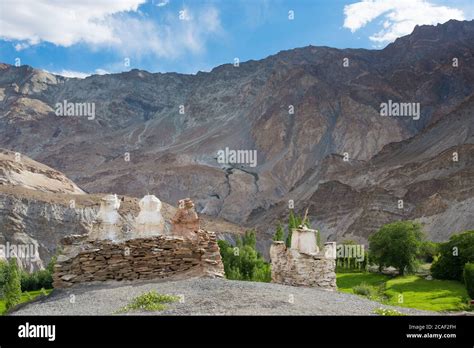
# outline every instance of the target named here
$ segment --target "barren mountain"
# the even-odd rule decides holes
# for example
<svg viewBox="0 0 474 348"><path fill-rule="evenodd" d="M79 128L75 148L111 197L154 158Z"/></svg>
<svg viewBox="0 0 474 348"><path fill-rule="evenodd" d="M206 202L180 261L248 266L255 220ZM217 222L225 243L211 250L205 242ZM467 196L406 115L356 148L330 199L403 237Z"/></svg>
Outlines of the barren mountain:
<svg viewBox="0 0 474 348"><path fill-rule="evenodd" d="M84 193L79 187L61 173L51 168L41 164L17 153L0 149L0 185L5 186L19 186L25 188L39 190L44 192L59 193L81 194Z"/></svg>
<svg viewBox="0 0 474 348"><path fill-rule="evenodd" d="M344 49L311 46L282 52L259 61L249 61L236 66L228 64L194 75L151 73L139 70L80 79L57 76L26 66L16 67L5 64L0 66L0 147L20 152L63 172L88 193L110 192L138 197L150 191L166 202L173 203L184 197L193 197L199 212L251 227L258 226L261 242L266 242L278 219L284 219L288 211L288 200L293 199L298 213L308 208L312 223L330 240L353 239L365 242L368 235L388 221L410 218L424 222L426 233L436 240L446 239L450 234L473 227L473 167L474 22L452 20L442 25L416 27L411 35L400 38L382 50ZM217 163L217 151L227 149L257 151L257 167ZM380 116L380 105L389 101L405 103L420 103L420 118ZM95 116L56 116L56 104L65 102L94 103ZM458 152L458 161L453 160L453 152ZM403 200L403 208L398 208L398 200Z"/></svg>

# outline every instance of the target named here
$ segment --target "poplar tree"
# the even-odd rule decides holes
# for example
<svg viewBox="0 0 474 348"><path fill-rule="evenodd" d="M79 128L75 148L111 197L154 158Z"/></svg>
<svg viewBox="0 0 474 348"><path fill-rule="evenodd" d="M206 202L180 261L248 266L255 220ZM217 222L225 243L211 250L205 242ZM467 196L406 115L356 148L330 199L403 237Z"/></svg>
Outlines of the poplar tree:
<svg viewBox="0 0 474 348"><path fill-rule="evenodd" d="M21 294L21 279L19 270L16 258L10 258L7 273L6 273L4 289L3 291L5 299L6 307L7 310L15 306L20 302Z"/></svg>

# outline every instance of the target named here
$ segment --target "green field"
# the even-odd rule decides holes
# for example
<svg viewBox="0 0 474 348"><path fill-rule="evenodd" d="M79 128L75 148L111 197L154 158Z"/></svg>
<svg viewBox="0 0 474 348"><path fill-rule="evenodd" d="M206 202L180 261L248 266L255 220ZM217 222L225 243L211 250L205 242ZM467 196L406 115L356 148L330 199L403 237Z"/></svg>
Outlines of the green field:
<svg viewBox="0 0 474 348"><path fill-rule="evenodd" d="M337 284L339 292L354 293L353 287L364 283L370 286L378 295L370 298L385 304L404 307L435 311L457 311L466 310L469 308L467 304L468 298L467 292L465 286L461 282L446 280L427 280L416 275L400 276L393 278L385 275L373 273L356 272L354 273L337 273Z"/></svg>
<svg viewBox="0 0 474 348"><path fill-rule="evenodd" d="M23 292L21 296L20 303L22 303L27 302L32 300L38 296L43 294L42 290L34 290L36 291ZM0 300L0 315L4 314L6 310L5 304L5 300L1 299ZM44 291L48 294L53 290L51 289L49 289Z"/></svg>
<svg viewBox="0 0 474 348"><path fill-rule="evenodd" d="M415 276L398 277L390 280L386 283L385 293L389 298L388 303L392 305L436 311L447 311L467 309L468 294L465 286L461 282L448 280L428 280ZM401 293L402 297L398 298Z"/></svg>
<svg viewBox="0 0 474 348"><path fill-rule="evenodd" d="M349 293L353 293L353 287L364 283L374 287L378 287L390 279L390 277L382 274L371 273L361 272L355 272L353 273L337 273L337 286L339 291Z"/></svg>

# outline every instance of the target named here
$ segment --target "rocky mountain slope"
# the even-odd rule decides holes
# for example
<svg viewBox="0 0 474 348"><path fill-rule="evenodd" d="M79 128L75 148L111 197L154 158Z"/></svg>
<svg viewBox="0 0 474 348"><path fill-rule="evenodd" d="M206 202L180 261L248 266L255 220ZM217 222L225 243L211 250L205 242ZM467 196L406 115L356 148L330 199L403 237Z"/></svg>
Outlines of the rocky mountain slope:
<svg viewBox="0 0 474 348"><path fill-rule="evenodd" d="M20 152L63 172L89 193L112 192L123 195L139 196L151 192L170 204L186 196L192 197L199 212L258 229L261 241L267 241L278 219L284 219L288 213L288 200L294 200L298 213L308 208L311 221L330 240L354 239L365 242L368 235L387 222L408 218L424 222L427 235L436 240L444 240L451 234L473 226L473 155L474 21L452 21L441 25L416 27L412 34L398 39L383 50L343 49L310 46L281 52L262 60L242 63L237 67L227 63L208 72L194 75L150 73L138 70L83 79L63 78L26 66L16 67L5 64L0 65L0 147ZM257 151L257 167L217 163L216 152L226 149ZM380 104L389 101L420 104L421 118L380 116ZM64 101L95 104L95 117L55 116L55 105ZM452 161L453 152L458 152L459 161ZM400 198L405 204L398 208Z"/></svg>
<svg viewBox="0 0 474 348"><path fill-rule="evenodd" d="M53 169L24 156L20 153L14 153L10 151L0 149L0 185L5 186L19 186L24 188L38 190L43 192L58 193L81 194L85 193L77 185L67 178L61 173Z"/></svg>

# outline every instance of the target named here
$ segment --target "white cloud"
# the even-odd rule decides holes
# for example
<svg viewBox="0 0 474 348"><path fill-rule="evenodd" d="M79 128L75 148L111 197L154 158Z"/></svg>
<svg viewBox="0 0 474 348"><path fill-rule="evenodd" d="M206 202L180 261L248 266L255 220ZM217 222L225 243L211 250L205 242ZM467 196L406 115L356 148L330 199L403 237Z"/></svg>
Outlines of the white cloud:
<svg viewBox="0 0 474 348"><path fill-rule="evenodd" d="M384 20L380 22L381 28L379 31L370 36L370 40L379 43L385 43L394 41L397 38L411 33L416 25L434 25L439 23L443 23L451 19L464 20L465 18L463 11L459 9L444 6L436 5L424 0L364 0L344 7L344 12L345 16L344 27L350 29L353 33L382 15Z"/></svg>
<svg viewBox="0 0 474 348"><path fill-rule="evenodd" d="M59 1L37 0L33 1L23 0L15 1L3 1L1 6L2 14L0 18L0 37L7 40L15 40L24 41L32 45L45 41L67 47L80 42L96 44L108 43L117 41L113 30L106 20L110 15L122 12L137 11L139 5L147 0L127 0L109 1L105 0Z"/></svg>
<svg viewBox="0 0 474 348"><path fill-rule="evenodd" d="M64 69L58 72L51 72L52 74L59 75L70 78L78 78L83 79L94 74L101 75L109 74L109 72L103 69L96 69L94 73L89 73L76 71Z"/></svg>
<svg viewBox="0 0 474 348"><path fill-rule="evenodd" d="M29 47L30 45L27 43L22 42L15 44L14 47L16 51L20 51Z"/></svg>
<svg viewBox="0 0 474 348"><path fill-rule="evenodd" d="M148 0L84 0L80 1L58 0L37 0L33 1L23 0L2 1L1 5L0 26L0 39L13 41L17 51L45 41L60 46L68 47L80 43L85 43L92 48L109 47L117 50L127 57L139 57L145 54L152 54L162 57L174 57L187 52L198 53L203 49L208 38L222 31L218 11L213 7L204 8L194 13L188 8L184 8L187 21L179 20L179 13L170 13L159 23L142 14L137 8ZM168 2L163 0L159 3Z"/></svg>
<svg viewBox="0 0 474 348"><path fill-rule="evenodd" d="M103 75L110 74L110 72L103 69L96 69L95 72L95 74L99 75Z"/></svg>
<svg viewBox="0 0 474 348"><path fill-rule="evenodd" d="M56 75L60 75L64 77L73 78L78 78L82 79L87 77L91 75L90 73L78 72L79 71L67 70L64 69L58 72L49 72ZM45 70L48 72L50 71Z"/></svg>
<svg viewBox="0 0 474 348"><path fill-rule="evenodd" d="M169 4L169 0L164 0L160 2L155 6L161 7L165 6Z"/></svg>
<svg viewBox="0 0 474 348"><path fill-rule="evenodd" d="M121 44L117 46L125 57L132 56L140 57L146 54L153 54L160 57L173 58L189 52L196 54L202 52L208 39L214 35L220 35L223 31L221 25L218 11L213 7L209 7L193 12L189 9L185 8L185 19L179 20L179 13L173 13L169 15L164 23L158 24L150 20L144 20L130 17L111 20L115 23L112 24L121 40Z"/></svg>

